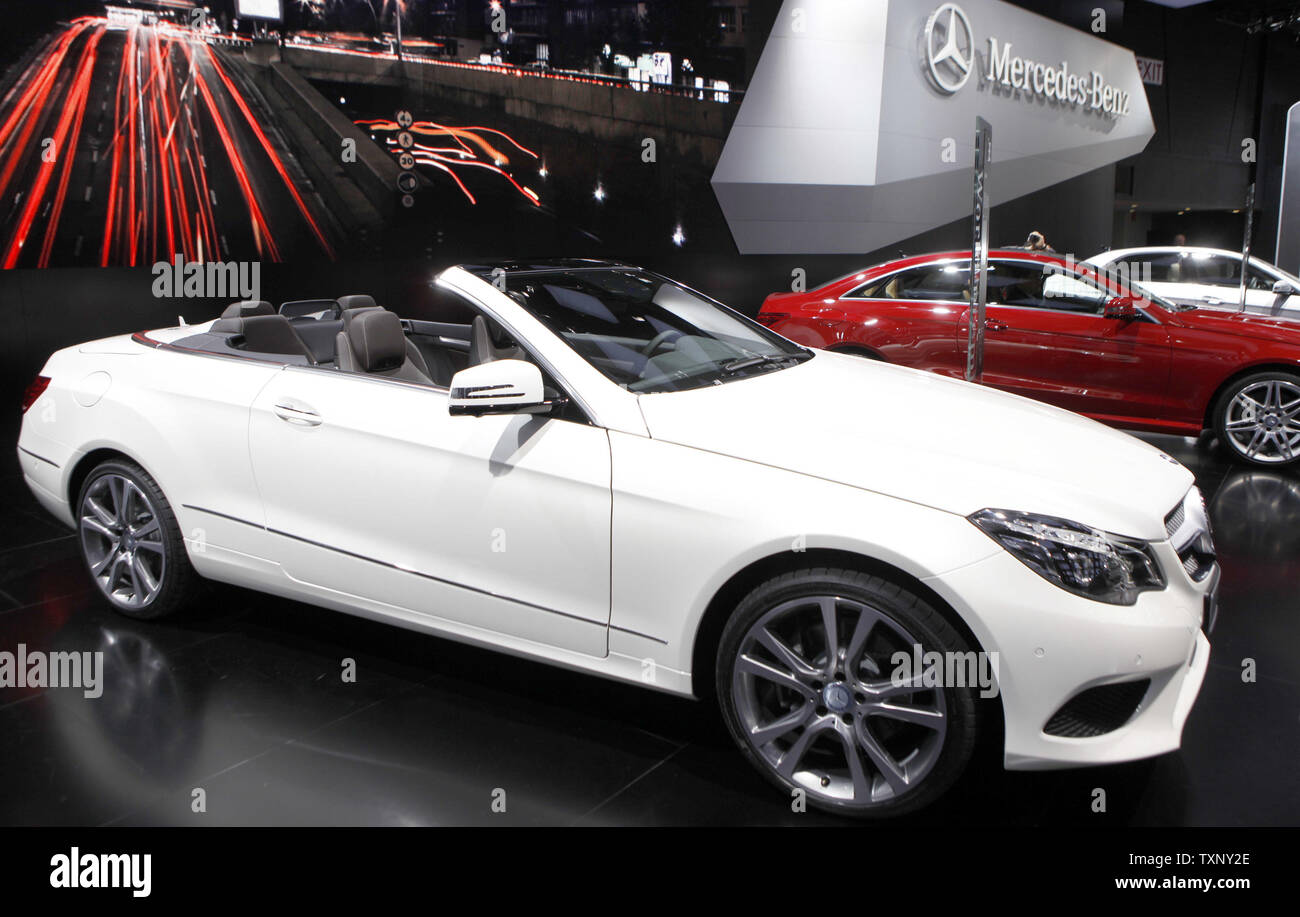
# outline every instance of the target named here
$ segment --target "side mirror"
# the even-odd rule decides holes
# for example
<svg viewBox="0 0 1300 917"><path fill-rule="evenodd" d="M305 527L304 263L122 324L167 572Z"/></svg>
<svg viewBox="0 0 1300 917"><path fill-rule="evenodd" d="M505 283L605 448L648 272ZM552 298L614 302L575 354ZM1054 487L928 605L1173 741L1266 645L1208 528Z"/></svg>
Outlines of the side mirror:
<svg viewBox="0 0 1300 917"><path fill-rule="evenodd" d="M1110 299L1105 302L1103 314L1105 318L1124 321L1136 319L1139 313L1134 300L1128 296L1117 296Z"/></svg>
<svg viewBox="0 0 1300 917"><path fill-rule="evenodd" d="M1275 295L1284 296L1290 296L1295 294L1295 289L1287 280L1277 280L1272 287L1272 291Z"/></svg>
<svg viewBox="0 0 1300 917"><path fill-rule="evenodd" d="M545 414L555 405L545 399L542 375L539 368L530 362L514 359L501 359L466 368L453 376L450 386L449 413L454 416L464 415L477 416L492 414Z"/></svg>

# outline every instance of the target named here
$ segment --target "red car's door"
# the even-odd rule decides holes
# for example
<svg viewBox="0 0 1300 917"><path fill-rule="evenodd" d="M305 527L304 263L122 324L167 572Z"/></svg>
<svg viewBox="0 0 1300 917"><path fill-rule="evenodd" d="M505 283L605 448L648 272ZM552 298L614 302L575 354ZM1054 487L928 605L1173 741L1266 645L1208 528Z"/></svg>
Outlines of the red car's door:
<svg viewBox="0 0 1300 917"><path fill-rule="evenodd" d="M1164 326L1144 315L1126 320L1103 317L1107 294L1083 276L1063 273L1058 267L1047 273L1039 262L1000 260L990 263L985 339L984 383L1121 425L1160 426L1159 418L1166 414L1171 360L1170 336ZM959 334L965 336L968 318L964 315Z"/></svg>

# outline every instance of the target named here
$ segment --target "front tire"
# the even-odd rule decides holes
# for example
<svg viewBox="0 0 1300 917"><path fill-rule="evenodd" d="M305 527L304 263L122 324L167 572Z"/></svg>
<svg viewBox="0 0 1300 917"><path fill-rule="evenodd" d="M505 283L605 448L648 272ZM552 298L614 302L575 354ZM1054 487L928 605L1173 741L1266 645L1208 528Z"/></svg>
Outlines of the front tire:
<svg viewBox="0 0 1300 917"><path fill-rule="evenodd" d="M1214 412L1215 431L1219 440L1235 459L1252 465L1274 467L1289 465L1300 459L1300 376L1285 372L1272 371L1252 374L1234 382L1221 395Z"/></svg>
<svg viewBox="0 0 1300 917"><path fill-rule="evenodd" d="M137 464L124 460L109 460L95 467L84 481L77 502L78 538L83 560L102 597L118 612L136 619L157 619L174 612L192 597L198 578L190 563L179 527L171 509L154 479Z"/></svg>
<svg viewBox="0 0 1300 917"><path fill-rule="evenodd" d="M883 578L852 570L817 568L785 573L758 586L742 601L722 631L716 670L716 690L724 721L743 754L772 782L788 793L802 789L810 806L834 813L869 819L903 814L928 806L954 784L971 758L977 732L977 708L973 687L937 686L919 673L899 673L894 654L968 653L967 643L945 618L918 596Z"/></svg>

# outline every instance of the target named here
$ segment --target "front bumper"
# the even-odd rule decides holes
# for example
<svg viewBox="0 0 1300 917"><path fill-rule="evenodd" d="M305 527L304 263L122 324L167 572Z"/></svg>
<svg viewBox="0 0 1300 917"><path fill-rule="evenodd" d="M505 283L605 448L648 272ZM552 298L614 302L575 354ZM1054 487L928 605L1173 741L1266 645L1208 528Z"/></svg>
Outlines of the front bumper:
<svg viewBox="0 0 1300 917"><path fill-rule="evenodd" d="M1218 581L1217 568L1201 582L1194 582L1183 570L1175 550L1167 542L1152 546L1170 583L1163 591L1142 593L1134 606L1113 606L1078 597L1050 584L1006 552L926 581L963 616L987 653L997 652L998 691L1003 705L1005 725L1004 765L1009 769L1034 770L1121 762L1154 756L1179 748L1182 731L1208 668L1210 644L1202 630ZM1045 731L1054 714L1084 691L1100 686L1145 680L1150 683L1130 716L1116 728L1086 738L1052 735Z"/></svg>

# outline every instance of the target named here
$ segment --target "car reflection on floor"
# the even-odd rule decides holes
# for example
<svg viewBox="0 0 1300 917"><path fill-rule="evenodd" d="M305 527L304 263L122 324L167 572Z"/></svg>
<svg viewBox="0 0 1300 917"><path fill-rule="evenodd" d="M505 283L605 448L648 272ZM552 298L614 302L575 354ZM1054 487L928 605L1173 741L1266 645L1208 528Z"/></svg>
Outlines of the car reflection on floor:
<svg viewBox="0 0 1300 917"><path fill-rule="evenodd" d="M0 486L0 649L103 651L105 692L94 700L72 689L0 689L0 730L7 742L0 773L0 824L702 824L835 822L829 815L796 812L741 760L708 707L244 591L214 585L192 613L155 624L125 620L100 605L78 563L73 538L34 505L11 463ZM957 790L912 821L924 824L1296 824L1300 819L1299 733L1295 727L1300 681L1300 473L1235 468L1216 449L1181 438L1147 437L1194 470L1207 497L1223 569L1221 608L1209 673L1179 752L1151 761L1089 770L1014 774L1001 771L993 741ZM1106 789L1106 812L1092 810L1096 788ZM356 682L341 677L346 659L356 662ZM1253 660L1256 680L1242 679L1247 660Z"/></svg>

